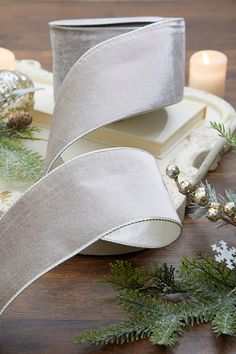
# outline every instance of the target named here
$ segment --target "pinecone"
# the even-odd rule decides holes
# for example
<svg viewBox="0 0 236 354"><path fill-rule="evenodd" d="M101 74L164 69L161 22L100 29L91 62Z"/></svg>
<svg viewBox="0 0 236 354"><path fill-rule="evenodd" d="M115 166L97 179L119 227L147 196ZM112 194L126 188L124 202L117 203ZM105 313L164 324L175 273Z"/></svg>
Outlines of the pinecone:
<svg viewBox="0 0 236 354"><path fill-rule="evenodd" d="M18 112L14 112L9 118L7 124L8 127L15 130L19 130L24 128L28 126L32 123L32 117L29 113L22 111Z"/></svg>

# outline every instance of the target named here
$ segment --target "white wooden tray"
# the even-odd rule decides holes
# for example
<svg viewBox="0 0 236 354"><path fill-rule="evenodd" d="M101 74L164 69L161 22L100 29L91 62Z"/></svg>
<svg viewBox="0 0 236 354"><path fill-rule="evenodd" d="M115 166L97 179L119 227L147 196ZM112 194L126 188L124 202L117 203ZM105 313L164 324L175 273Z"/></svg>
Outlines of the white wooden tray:
<svg viewBox="0 0 236 354"><path fill-rule="evenodd" d="M209 121L218 121L230 126L234 131L236 124L236 118L234 109L230 104L220 98L208 93L187 87L186 86L184 94L184 99L190 103L186 105L187 109L191 110L191 104L201 103L207 106L205 119L199 124L191 129L173 148L169 148L168 151L161 159L157 158L158 163L162 173L171 197L181 219L184 219L185 205L185 197L179 193L173 181L165 176L165 169L170 162L174 162L180 167L181 173L180 177L189 180L194 184L204 177L208 170L216 168L218 162L221 156L222 149L224 148L224 142L209 125ZM53 92L52 73L42 69L40 63L32 60L25 60L17 62L17 70L21 71L29 75L34 81L36 87L43 87L44 90L36 92L34 114L33 113L34 123L40 127L40 131L39 136L45 139L49 138L48 137L54 105ZM83 138L76 142L63 153L62 157L65 161L86 152L104 148L109 146L103 143L92 141L87 138ZM8 190L13 192L11 198L4 202L0 200L0 209L5 212L19 197L29 186L17 184L11 185L0 182L0 192ZM35 141L33 142L25 142L28 147L45 155L47 146L47 142L43 141Z"/></svg>

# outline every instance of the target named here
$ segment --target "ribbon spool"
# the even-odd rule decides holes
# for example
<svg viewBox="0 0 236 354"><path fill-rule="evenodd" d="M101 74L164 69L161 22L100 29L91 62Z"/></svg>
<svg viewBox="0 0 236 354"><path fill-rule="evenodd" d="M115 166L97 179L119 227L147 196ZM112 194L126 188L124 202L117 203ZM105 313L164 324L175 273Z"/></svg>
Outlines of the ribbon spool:
<svg viewBox="0 0 236 354"><path fill-rule="evenodd" d="M165 246L174 241L181 234L181 222L172 204L154 157L143 150L131 148L111 148L88 153L63 163L60 156L71 144L91 131L115 121L127 118L177 102L182 99L184 80L184 23L182 19L142 18L125 19L81 20L55 22L51 23L51 29L54 58L56 103L46 159L46 175L29 189L1 219L0 238L0 304L2 313L18 294L41 275L81 251L91 254L111 254L137 250L141 248L153 248ZM71 64L71 57L76 62ZM72 47L76 53L70 52Z"/></svg>

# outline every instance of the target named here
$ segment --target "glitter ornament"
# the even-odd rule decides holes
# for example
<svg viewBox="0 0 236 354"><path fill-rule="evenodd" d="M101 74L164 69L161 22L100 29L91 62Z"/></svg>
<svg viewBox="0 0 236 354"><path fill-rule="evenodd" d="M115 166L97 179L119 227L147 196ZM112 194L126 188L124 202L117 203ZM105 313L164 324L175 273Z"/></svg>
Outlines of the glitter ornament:
<svg viewBox="0 0 236 354"><path fill-rule="evenodd" d="M16 111L20 111L31 112L33 107L34 93L34 85L31 79L26 75L22 73L15 71L10 71L2 70L0 73L0 118L2 119L11 113Z"/></svg>

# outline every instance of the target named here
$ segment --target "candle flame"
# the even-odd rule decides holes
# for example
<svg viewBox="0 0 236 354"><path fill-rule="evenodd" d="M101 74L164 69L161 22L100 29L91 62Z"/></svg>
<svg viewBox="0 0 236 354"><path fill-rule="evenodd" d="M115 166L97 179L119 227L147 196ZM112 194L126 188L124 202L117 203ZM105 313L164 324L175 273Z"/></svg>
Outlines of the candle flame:
<svg viewBox="0 0 236 354"><path fill-rule="evenodd" d="M203 62L205 65L209 65L210 64L210 60L209 56L207 52L203 52L202 56Z"/></svg>

